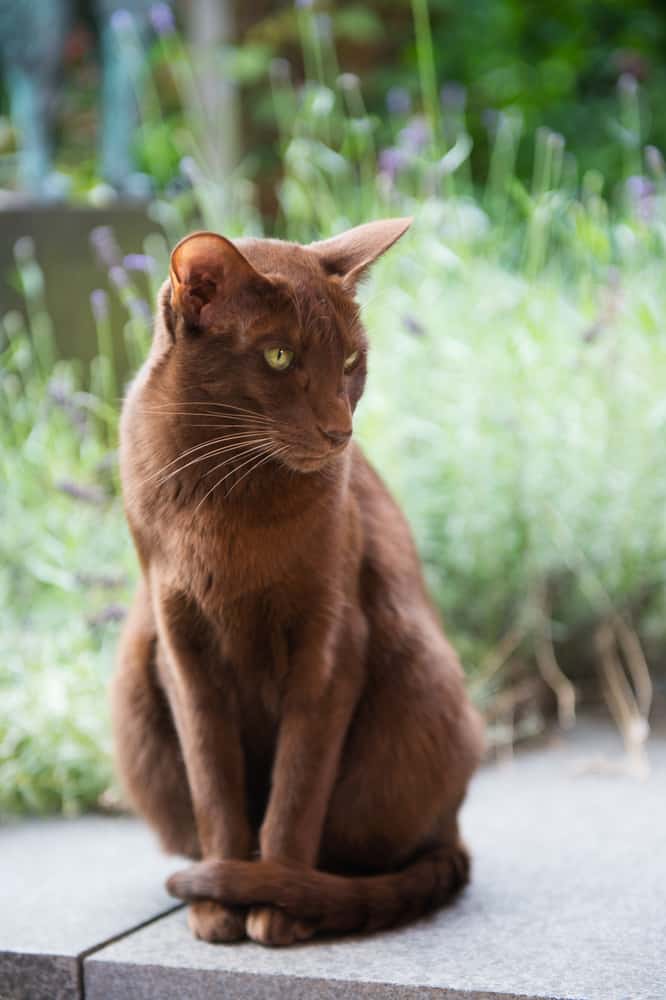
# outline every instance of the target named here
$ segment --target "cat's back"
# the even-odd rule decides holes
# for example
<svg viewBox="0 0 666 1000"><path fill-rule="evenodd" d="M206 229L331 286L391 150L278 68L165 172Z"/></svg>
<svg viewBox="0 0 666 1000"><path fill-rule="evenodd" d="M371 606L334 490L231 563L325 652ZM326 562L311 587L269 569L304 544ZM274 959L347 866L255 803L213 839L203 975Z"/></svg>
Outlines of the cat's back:
<svg viewBox="0 0 666 1000"><path fill-rule="evenodd" d="M399 725L406 732L407 720L396 717L396 707L411 703L416 716L415 701L424 707L421 713L421 736L425 719L429 719L431 746L438 748L434 756L438 769L441 761L454 758L458 761L461 776L469 775L480 757L483 745L482 724L465 693L462 666L446 635L439 615L428 594L416 548L408 522L386 486L358 446L354 445L351 481L363 528L363 555L361 563L360 596L369 631L367 667L369 680L364 707L354 731L360 740L367 718L383 716L385 730L390 731ZM414 746L421 738L414 735Z"/></svg>
<svg viewBox="0 0 666 1000"><path fill-rule="evenodd" d="M380 476L368 460L358 444L353 443L351 487L358 506L363 533L364 552L363 557L364 591L372 585L382 591L386 597L390 593L395 600L424 605L432 612L432 606L427 595L418 556L410 527L405 516Z"/></svg>

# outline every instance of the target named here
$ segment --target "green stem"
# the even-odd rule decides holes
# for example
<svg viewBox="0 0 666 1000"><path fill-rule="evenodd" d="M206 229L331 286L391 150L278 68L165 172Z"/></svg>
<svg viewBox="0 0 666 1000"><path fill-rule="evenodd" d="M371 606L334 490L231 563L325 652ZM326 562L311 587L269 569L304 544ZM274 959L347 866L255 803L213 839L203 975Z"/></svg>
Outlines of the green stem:
<svg viewBox="0 0 666 1000"><path fill-rule="evenodd" d="M415 33L418 68L424 109L430 126L434 153L437 153L441 148L442 135L433 42L429 16L428 0L412 0L412 8Z"/></svg>

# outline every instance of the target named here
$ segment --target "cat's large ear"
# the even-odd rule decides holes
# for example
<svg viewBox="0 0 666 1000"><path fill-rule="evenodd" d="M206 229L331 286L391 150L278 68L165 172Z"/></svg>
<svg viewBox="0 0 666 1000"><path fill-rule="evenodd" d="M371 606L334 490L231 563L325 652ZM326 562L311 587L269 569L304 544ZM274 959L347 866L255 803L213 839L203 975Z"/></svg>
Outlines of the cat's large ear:
<svg viewBox="0 0 666 1000"><path fill-rule="evenodd" d="M175 313L183 316L187 324L205 330L214 326L227 299L247 283L265 281L230 240L211 232L195 232L181 240L173 250L170 263L171 305Z"/></svg>
<svg viewBox="0 0 666 1000"><path fill-rule="evenodd" d="M341 278L345 286L353 290L358 282L365 274L372 263L392 246L407 230L413 221L411 217L380 220L361 225L329 239L310 244L308 248L317 255L323 268L328 274Z"/></svg>

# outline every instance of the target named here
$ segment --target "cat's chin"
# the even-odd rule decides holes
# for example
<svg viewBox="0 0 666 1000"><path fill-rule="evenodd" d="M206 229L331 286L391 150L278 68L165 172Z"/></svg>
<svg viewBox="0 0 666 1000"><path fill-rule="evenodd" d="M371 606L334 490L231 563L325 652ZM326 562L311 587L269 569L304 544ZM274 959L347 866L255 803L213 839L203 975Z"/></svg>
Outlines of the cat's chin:
<svg viewBox="0 0 666 1000"><path fill-rule="evenodd" d="M346 447L346 445L341 448L332 449L323 455L318 455L311 453L292 453L282 456L282 462L292 471L304 474L314 473L323 469L340 456Z"/></svg>

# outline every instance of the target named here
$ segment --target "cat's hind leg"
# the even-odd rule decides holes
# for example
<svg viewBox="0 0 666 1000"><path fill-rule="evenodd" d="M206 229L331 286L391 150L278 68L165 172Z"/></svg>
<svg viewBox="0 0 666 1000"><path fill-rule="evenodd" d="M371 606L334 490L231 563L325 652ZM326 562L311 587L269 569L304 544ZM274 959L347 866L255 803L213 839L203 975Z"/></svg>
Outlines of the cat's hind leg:
<svg viewBox="0 0 666 1000"><path fill-rule="evenodd" d="M159 682L156 662L157 638L148 595L143 583L138 590L122 636L116 673L113 680L111 694L116 766L132 805L156 831L166 852L198 859L201 854L185 767L167 698ZM194 935L209 942L232 942L245 938L245 912L216 902L201 901L188 907L188 922Z"/></svg>
<svg viewBox="0 0 666 1000"><path fill-rule="evenodd" d="M200 857L200 852L187 777L167 699L158 679L156 664L157 640L147 591L143 583L138 590L122 635L116 672L112 682L111 699L116 768L132 805L156 831L165 851L194 858Z"/></svg>

